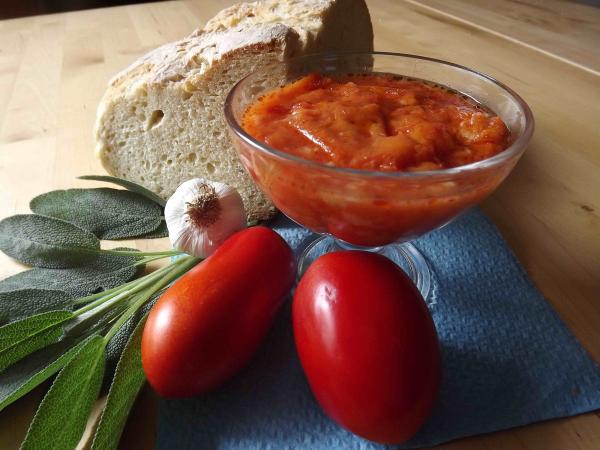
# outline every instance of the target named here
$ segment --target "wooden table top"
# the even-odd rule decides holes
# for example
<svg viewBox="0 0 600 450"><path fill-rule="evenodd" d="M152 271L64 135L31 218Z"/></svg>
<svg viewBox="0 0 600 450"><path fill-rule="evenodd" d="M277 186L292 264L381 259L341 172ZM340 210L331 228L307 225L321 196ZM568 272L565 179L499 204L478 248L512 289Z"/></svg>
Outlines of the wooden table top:
<svg viewBox="0 0 600 450"><path fill-rule="evenodd" d="M530 104L538 124L533 141L512 175L482 207L503 233L536 285L590 354L600 362L600 118L600 8L556 0L453 0L367 0L375 27L375 49L420 54L448 60L488 73L514 88ZM93 158L92 131L96 107L109 78L142 54L159 45L183 37L233 1L229 0L199 0L155 3L0 21L0 218L28 210L28 202L34 195L56 188L91 186L75 179L80 174L102 173L101 165ZM598 412L456 441L436 448L448 450L485 449L567 450L600 448L600 416ZM17 448L41 395L39 389L0 413L0 449ZM125 435L123 448L152 448L156 403L153 395L146 393L132 416ZM0 254L0 279L22 269L17 264ZM126 243L147 249L148 242Z"/></svg>

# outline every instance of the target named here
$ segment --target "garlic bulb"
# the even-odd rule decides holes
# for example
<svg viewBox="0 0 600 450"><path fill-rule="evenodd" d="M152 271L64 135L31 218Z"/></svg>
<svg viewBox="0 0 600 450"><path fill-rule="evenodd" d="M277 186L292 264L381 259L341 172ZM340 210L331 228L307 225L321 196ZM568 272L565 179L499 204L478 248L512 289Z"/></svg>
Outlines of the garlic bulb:
<svg viewBox="0 0 600 450"><path fill-rule="evenodd" d="M196 177L181 184L167 202L165 208L165 218L169 233L170 240L174 248L194 256L204 258L208 256L228 237L235 232L246 227L246 215L241 197L235 189L223 183L208 181Z"/></svg>

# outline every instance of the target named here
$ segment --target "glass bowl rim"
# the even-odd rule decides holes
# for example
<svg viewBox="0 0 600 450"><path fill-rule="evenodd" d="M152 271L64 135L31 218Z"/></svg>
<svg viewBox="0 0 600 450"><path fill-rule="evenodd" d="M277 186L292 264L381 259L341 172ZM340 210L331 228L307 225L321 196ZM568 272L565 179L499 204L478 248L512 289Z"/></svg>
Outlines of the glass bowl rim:
<svg viewBox="0 0 600 450"><path fill-rule="evenodd" d="M436 170L411 172L405 171L378 171L344 167L332 166L297 156L274 148L254 138L245 131L235 117L232 108L233 99L244 83L249 79L272 65L267 66L251 72L238 81L231 89L226 98L224 106L224 114L227 123L235 135L251 146L257 148L262 152L316 169L329 171L341 174L371 177L394 178L416 180L426 178L452 176L502 165L505 161L522 153L532 137L535 125L532 111L526 102L513 90L505 84L486 74L458 64L430 57L405 53L373 51L375 52L343 52L312 54L296 57L281 61L275 64L286 64L304 61L334 59L342 57L363 56L390 56L429 61L456 68L475 76L483 78L495 84L510 95L516 102L523 113L525 120L525 127L523 131L511 145L499 153L489 158L461 166Z"/></svg>

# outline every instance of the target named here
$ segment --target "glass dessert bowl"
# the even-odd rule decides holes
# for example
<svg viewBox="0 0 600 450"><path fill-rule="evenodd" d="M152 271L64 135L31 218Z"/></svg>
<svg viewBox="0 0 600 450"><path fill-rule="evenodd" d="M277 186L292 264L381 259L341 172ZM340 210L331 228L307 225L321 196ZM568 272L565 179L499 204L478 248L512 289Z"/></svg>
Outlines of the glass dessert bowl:
<svg viewBox="0 0 600 450"><path fill-rule="evenodd" d="M393 260L409 274L426 299L431 286L431 273L426 260L410 241L447 224L467 209L476 205L494 191L514 167L532 136L534 125L532 113L526 103L511 89L490 77L459 65L420 56L390 53L349 53L301 57L264 67L248 75L233 87L225 103L225 116L234 145L243 164L257 184L281 211L294 221L321 235L308 245L300 258L299 269L301 274L320 254L345 249L359 249L379 252ZM421 171L379 171L335 166L300 157L270 146L252 137L242 126L243 114L255 101L271 91L313 73L336 77L351 74L390 74L429 82L446 87L473 100L502 119L509 131L508 147L496 155L480 161L456 167Z"/></svg>

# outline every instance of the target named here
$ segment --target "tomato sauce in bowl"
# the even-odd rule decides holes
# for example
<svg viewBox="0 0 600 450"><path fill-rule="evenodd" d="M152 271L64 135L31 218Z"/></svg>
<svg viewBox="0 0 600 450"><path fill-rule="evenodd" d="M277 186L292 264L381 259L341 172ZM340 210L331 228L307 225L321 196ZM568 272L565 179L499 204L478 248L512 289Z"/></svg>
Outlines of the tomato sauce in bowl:
<svg viewBox="0 0 600 450"><path fill-rule="evenodd" d="M436 170L460 166L488 158L504 150L508 145L509 133L503 121L498 116L461 94L433 84L386 74L350 75L334 78L310 73L296 81L263 96L248 108L243 117L242 126L251 136L275 149L326 165L375 171L413 171Z"/></svg>
<svg viewBox="0 0 600 450"><path fill-rule="evenodd" d="M225 105L225 115L236 151L252 178L280 210L293 220L317 233L329 234L350 244L371 247L412 240L449 222L462 212L482 201L504 180L521 156L533 130L533 119L527 105L512 91L489 77L453 64L417 56L384 53L352 55L316 55L257 70L238 83L231 91ZM432 82L420 80L430 75ZM444 88L445 83L456 89Z"/></svg>

